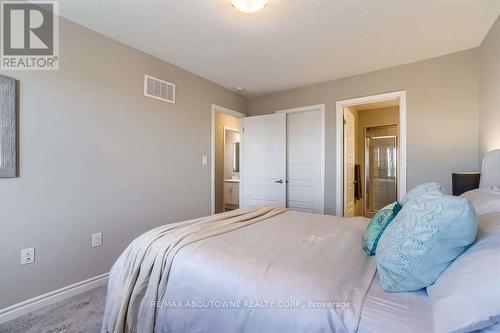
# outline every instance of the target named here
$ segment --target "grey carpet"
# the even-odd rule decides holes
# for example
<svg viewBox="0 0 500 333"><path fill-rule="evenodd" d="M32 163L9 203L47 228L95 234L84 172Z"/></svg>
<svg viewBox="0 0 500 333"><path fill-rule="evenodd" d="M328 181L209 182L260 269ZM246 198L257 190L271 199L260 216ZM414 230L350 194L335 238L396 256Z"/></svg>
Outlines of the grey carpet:
<svg viewBox="0 0 500 333"><path fill-rule="evenodd" d="M106 293L106 285L96 288L43 308L7 322L0 325L0 333L35 333L72 332L96 333L100 331L104 309Z"/></svg>

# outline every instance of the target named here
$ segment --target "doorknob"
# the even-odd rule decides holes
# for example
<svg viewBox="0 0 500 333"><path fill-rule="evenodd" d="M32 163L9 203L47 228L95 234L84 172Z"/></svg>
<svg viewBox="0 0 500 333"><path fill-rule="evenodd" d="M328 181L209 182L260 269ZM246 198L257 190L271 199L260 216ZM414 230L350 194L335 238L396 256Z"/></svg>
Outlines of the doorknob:
<svg viewBox="0 0 500 333"><path fill-rule="evenodd" d="M276 180L275 183L279 183L282 184L283 183L283 179L278 179L280 180Z"/></svg>

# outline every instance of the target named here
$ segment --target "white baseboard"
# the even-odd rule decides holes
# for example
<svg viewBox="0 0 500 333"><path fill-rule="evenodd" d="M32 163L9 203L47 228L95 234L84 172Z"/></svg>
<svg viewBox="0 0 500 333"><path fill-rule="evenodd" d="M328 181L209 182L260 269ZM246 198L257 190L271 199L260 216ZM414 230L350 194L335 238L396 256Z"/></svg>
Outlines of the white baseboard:
<svg viewBox="0 0 500 333"><path fill-rule="evenodd" d="M57 302L107 283L109 273L105 273L76 283L50 292L2 309L0 309L0 324L39 309L46 306Z"/></svg>

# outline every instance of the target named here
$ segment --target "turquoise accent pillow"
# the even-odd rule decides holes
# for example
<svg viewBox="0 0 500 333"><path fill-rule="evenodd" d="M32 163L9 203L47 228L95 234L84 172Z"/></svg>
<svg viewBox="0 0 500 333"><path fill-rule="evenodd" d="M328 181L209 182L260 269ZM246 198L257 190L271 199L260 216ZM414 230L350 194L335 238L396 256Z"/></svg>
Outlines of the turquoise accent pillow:
<svg viewBox="0 0 500 333"><path fill-rule="evenodd" d="M428 193L412 199L405 204L400 212L388 226L382 235L379 242L376 255L377 267L381 286L385 291L392 292L415 291L431 285L448 266L474 242L477 231L477 217L469 199L432 193Z"/></svg>
<svg viewBox="0 0 500 333"><path fill-rule="evenodd" d="M447 194L443 187L437 183L425 183L415 187L406 194L399 202L404 206L408 202L412 200L416 199L423 195L434 195L439 196Z"/></svg>
<svg viewBox="0 0 500 333"><path fill-rule="evenodd" d="M398 202L396 202L380 210L376 214L371 220L366 229L363 242L363 249L370 257L376 254L377 245L381 236L388 225L390 224L402 207Z"/></svg>

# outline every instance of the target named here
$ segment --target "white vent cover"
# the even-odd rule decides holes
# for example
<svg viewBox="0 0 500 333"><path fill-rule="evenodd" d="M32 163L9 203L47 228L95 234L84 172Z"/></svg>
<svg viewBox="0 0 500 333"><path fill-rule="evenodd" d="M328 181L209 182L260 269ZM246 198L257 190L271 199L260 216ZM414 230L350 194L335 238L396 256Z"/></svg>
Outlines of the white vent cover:
<svg viewBox="0 0 500 333"><path fill-rule="evenodd" d="M144 94L145 96L160 100L171 103L175 103L175 85L171 83L164 81L146 74L144 80Z"/></svg>

